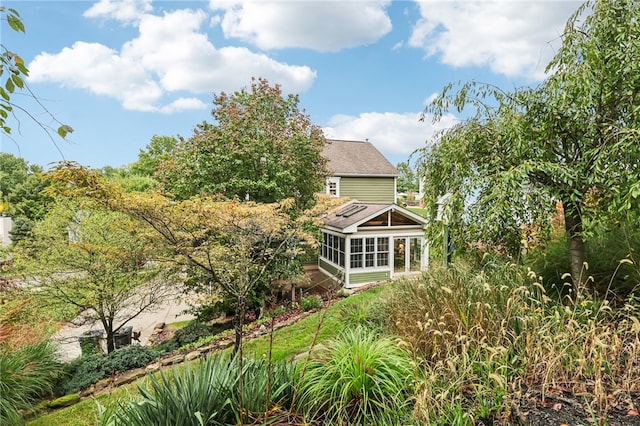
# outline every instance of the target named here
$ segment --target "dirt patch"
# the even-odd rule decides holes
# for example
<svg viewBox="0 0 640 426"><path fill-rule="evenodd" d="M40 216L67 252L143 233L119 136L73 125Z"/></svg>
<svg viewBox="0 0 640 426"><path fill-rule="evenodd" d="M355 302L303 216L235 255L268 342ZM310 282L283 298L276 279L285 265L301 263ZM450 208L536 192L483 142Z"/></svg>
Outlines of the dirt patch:
<svg viewBox="0 0 640 426"><path fill-rule="evenodd" d="M581 425L640 426L640 393L635 393L619 401L614 401L612 395L611 408L605 413L597 413L589 403L589 396L578 396L563 392L542 395L541 391L534 389L529 389L518 405L513 411L513 423L530 426L564 425L568 426Z"/></svg>

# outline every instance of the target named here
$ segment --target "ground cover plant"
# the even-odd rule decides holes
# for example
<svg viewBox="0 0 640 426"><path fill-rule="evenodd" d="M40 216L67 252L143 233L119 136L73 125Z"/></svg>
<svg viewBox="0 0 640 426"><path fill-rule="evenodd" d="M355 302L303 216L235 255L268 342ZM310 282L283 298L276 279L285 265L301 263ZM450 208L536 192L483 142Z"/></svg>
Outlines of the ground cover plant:
<svg viewBox="0 0 640 426"><path fill-rule="evenodd" d="M379 286L349 297L339 300L322 311L314 313L290 326L274 331L273 335L267 335L247 341L245 345L245 351L252 359L267 359L271 348L272 361L276 363L290 359L296 355L308 351L312 344L320 344L325 341L334 338L345 325L344 316L340 311L353 306L365 306L386 294L389 288L385 286ZM61 426L88 426L96 424L95 417L96 405L93 399L86 399L70 407L63 408L40 416L30 421L29 426L46 426L54 424ZM97 400L105 407L125 401L131 396L139 394L136 383L113 389L110 393L96 396Z"/></svg>
<svg viewBox="0 0 640 426"><path fill-rule="evenodd" d="M83 355L66 366L66 370L68 377L60 384L60 389L63 394L67 394L76 392L86 388L100 380L113 374L125 372L131 369L145 367L160 356L160 352L152 348L139 345L130 345L114 351L106 355L102 354L97 354Z"/></svg>
<svg viewBox="0 0 640 426"><path fill-rule="evenodd" d="M601 424L614 425L633 424L640 399L640 303L631 297L618 307L612 307L606 300L580 295L572 300L549 298L534 271L513 264L492 262L478 268L459 259L448 270L435 269L420 276L377 287L339 301L291 326L246 343L245 352L255 359L268 360L270 347L275 364L298 353L298 369L304 369L303 381L296 392L297 378L288 378L295 396L281 400L271 419L302 421L303 414L308 424L332 423L355 424L389 402L396 408L384 411L387 418L374 420L373 424L422 424L426 425L519 424ZM371 384L374 379L367 374L349 376L348 370L383 374L384 368L367 368L373 362L366 356L373 342L392 341L394 350L404 345L417 361L418 372L412 383L403 382L397 389L405 397L399 402L382 394L381 403L364 406L363 401L373 401L396 382L385 378L373 393L362 395L363 387L352 391L352 384L359 380ZM264 365L248 359L245 363L244 388L253 387L244 393L243 405L254 414L244 418L263 425L268 409L265 400L251 395L263 387L266 378L246 365ZM87 425L96 424L75 406L41 418L33 424ZM69 413L76 409L84 414L84 422ZM249 406L254 400L261 401L256 409ZM333 367L332 380L324 379ZM121 395L121 404L127 405L129 400ZM93 405L90 399L77 405ZM359 336L344 338L349 331ZM310 354L304 354L312 345L316 347ZM157 384L162 385L162 379L156 377ZM286 402L294 400L293 408Z"/></svg>

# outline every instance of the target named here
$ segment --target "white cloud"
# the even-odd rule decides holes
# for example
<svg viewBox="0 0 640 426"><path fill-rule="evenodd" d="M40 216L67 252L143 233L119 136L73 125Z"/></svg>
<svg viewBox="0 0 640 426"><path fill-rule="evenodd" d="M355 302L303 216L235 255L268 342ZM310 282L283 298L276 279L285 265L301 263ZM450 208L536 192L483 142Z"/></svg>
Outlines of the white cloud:
<svg viewBox="0 0 640 426"><path fill-rule="evenodd" d="M75 42L72 47L63 49L60 53L54 54L43 53L39 55L29 64L30 74L30 80L34 82L56 82L68 87L86 89L97 95L106 95L120 100L126 109L145 111L154 110L153 104L161 98L162 91L158 84L149 78L145 69L133 59L119 56L116 51L98 43Z"/></svg>
<svg viewBox="0 0 640 426"><path fill-rule="evenodd" d="M142 16L153 9L151 5L151 0L100 0L84 12L83 16L90 18L108 18L118 20L124 22L135 22Z"/></svg>
<svg viewBox="0 0 640 426"><path fill-rule="evenodd" d="M331 52L362 45L372 44L391 31L391 20L385 12L391 1L350 1L346 2L330 1L282 1L272 2L258 1L236 2L210 0L210 7L214 10L222 10L221 26L227 38L237 38L263 49L296 48L306 48L326 52Z"/></svg>
<svg viewBox="0 0 640 426"><path fill-rule="evenodd" d="M407 155L431 142L432 137L438 132L455 124L459 120L454 116L448 113L436 124L432 123L431 117L426 117L424 121L420 121L420 113L369 112L363 113L356 117L347 115L337 115L331 118L329 125L323 128L326 137L330 139L361 140L367 139L372 143L385 155L389 156L401 154Z"/></svg>
<svg viewBox="0 0 640 426"><path fill-rule="evenodd" d="M419 3L421 18L414 27L409 42L410 46L423 48L428 56L437 56L442 63L456 67L469 66L489 66L492 71L511 77L523 77L531 79L540 79L544 77L544 69L561 43L560 36L567 20L580 4L573 1L508 1L423 1Z"/></svg>
<svg viewBox="0 0 640 426"><path fill-rule="evenodd" d="M278 83L286 93L299 93L308 89L316 77L316 73L307 66L295 66L276 61L263 54L255 53L246 48L234 47L215 48L201 28L208 18L207 14L200 10L181 9L160 15L140 14L137 19L139 35L121 46L120 51L102 44L79 41L55 54L41 53L29 65L31 82L48 81L75 88L86 89L96 94L109 96L119 100L125 108L129 110L171 112L187 109L201 109L207 106L201 101L197 103L192 96L168 101L167 97L180 96L182 92L198 95L224 91L234 91L249 84L252 77L264 77L273 84ZM114 5L104 1L98 4Z"/></svg>
<svg viewBox="0 0 640 426"><path fill-rule="evenodd" d="M207 104L197 98L180 98L161 108L160 111L164 113L172 113L178 111L188 110L203 109L207 109Z"/></svg>

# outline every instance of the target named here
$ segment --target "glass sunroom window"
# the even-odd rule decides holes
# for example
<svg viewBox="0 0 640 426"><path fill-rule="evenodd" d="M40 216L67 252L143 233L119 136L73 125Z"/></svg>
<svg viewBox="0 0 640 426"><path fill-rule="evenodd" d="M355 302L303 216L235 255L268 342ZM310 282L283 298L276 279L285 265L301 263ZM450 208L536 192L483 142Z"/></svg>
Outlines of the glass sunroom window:
<svg viewBox="0 0 640 426"><path fill-rule="evenodd" d="M321 253L323 258L341 267L345 267L345 239L342 237L324 232L323 233Z"/></svg>
<svg viewBox="0 0 640 426"><path fill-rule="evenodd" d="M368 237L366 238L355 238L351 239L350 247L351 249L350 264L351 268L371 268L384 267L389 265L389 237Z"/></svg>

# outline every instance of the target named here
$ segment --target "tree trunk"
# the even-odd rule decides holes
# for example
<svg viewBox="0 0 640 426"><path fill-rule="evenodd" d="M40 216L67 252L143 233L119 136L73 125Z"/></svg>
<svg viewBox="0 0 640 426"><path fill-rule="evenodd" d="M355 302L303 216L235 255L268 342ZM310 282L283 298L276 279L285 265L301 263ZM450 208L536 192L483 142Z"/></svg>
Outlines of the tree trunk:
<svg viewBox="0 0 640 426"><path fill-rule="evenodd" d="M113 320L110 318L101 317L100 319L104 330L106 334L106 345L107 353L111 353L115 350L114 335L113 324Z"/></svg>
<svg viewBox="0 0 640 426"><path fill-rule="evenodd" d="M581 291L586 290L590 293L593 289L587 284L592 280L588 280L588 272L586 268L586 253L584 241L582 237L583 227L581 211L581 207L579 203L571 202L563 202L564 215L566 235L569 251L570 271L575 291Z"/></svg>
<svg viewBox="0 0 640 426"><path fill-rule="evenodd" d="M114 334L113 330L109 329L110 330L106 330L106 341L107 353L112 353L115 349L114 338L115 332Z"/></svg>

